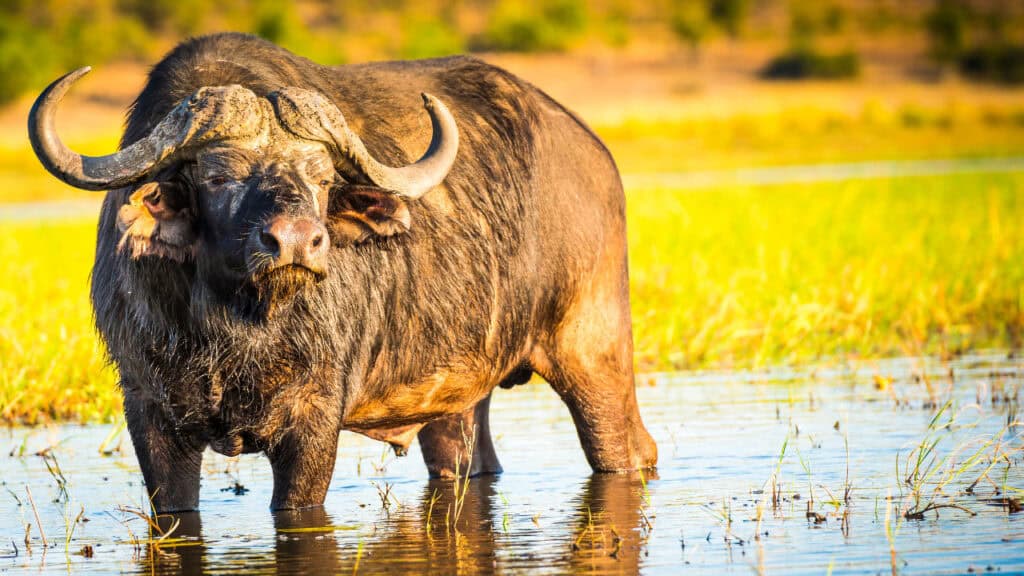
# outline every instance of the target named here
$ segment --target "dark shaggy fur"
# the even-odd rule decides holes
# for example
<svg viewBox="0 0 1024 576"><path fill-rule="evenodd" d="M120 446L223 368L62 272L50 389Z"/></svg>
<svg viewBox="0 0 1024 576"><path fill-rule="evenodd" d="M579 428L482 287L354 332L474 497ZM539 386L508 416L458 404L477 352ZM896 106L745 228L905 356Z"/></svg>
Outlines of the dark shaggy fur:
<svg viewBox="0 0 1024 576"><path fill-rule="evenodd" d="M109 192L101 215L91 295L98 327L120 372L128 421L146 477L159 509L195 508L201 451L208 444L223 452L267 451L275 470L275 508L320 504L330 478L338 429L372 430L423 424L441 415L469 410L503 380L509 385L527 380L533 368L547 376L570 405L594 468L621 468L654 464L644 439L608 441L624 445L600 451L600 414L609 413L609 427L642 429L633 399L629 335L622 191L613 162L599 141L579 121L540 91L506 72L469 57L327 68L253 37L227 33L184 42L155 66L128 116L122 147L142 138L172 108L201 87L240 84L262 96L288 85L317 90L331 98L377 158L393 167L413 161L427 144L411 135L426 119L418 93L430 92L446 103L459 123L460 153L444 184L447 194L410 201L411 229L404 234L332 247L326 280L283 285L273 314L245 309L260 298L239 287L235 301L225 301L211 284L215 262L202 256L183 263L156 257L134 259L118 251L117 214L132 190ZM569 357L559 335L569 312L593 299L597 349ZM573 392L586 389L582 372L597 370L592 389L626 390L607 403L599 392ZM424 400L415 392L437 379L447 379ZM573 339L585 319L573 311Z"/></svg>

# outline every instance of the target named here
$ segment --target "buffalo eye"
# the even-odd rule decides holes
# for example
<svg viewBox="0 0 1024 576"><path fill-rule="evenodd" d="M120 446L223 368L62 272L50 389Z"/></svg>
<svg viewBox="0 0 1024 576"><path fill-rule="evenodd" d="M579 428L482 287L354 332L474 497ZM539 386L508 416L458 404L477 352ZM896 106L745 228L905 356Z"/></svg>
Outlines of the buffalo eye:
<svg viewBox="0 0 1024 576"><path fill-rule="evenodd" d="M225 185L229 180L229 178L222 176L214 176L207 180L208 184L215 187Z"/></svg>
<svg viewBox="0 0 1024 576"><path fill-rule="evenodd" d="M330 186L333 182L332 180L328 179L324 179L320 181L319 185L322 187L326 187Z"/></svg>

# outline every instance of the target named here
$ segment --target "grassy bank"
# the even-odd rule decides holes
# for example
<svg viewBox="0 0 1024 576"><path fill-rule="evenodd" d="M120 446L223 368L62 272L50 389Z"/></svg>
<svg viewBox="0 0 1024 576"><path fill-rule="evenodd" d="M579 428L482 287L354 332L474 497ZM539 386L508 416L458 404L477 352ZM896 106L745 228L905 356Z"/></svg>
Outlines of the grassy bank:
<svg viewBox="0 0 1024 576"><path fill-rule="evenodd" d="M904 178L685 192L666 190L633 191L629 197L631 265L637 364L643 371L711 366L753 367L776 363L799 363L831 355L883 356L922 352L946 354L973 347L1019 347L1024 333L1024 237L1019 224L1024 218L1024 174Z"/></svg>
<svg viewBox="0 0 1024 576"><path fill-rule="evenodd" d="M628 191L631 269L637 365L643 371L706 367L752 367L846 355L869 357L923 352L945 354L976 347L1019 347L1024 336L1024 231L1024 174L926 177L695 191L637 190ZM0 276L6 280L0 299L0 421L33 423L51 419L104 420L119 412L114 373L106 366L91 325L86 283L93 249L94 223L75 221L42 223L0 223Z"/></svg>
<svg viewBox="0 0 1024 576"><path fill-rule="evenodd" d="M0 223L0 275L4 282L0 295L0 422L38 423L58 419L87 420L108 420L120 412L120 399L112 369L105 365L103 350L93 331L88 293L88 280L95 239L95 224L91 221L42 223Z"/></svg>

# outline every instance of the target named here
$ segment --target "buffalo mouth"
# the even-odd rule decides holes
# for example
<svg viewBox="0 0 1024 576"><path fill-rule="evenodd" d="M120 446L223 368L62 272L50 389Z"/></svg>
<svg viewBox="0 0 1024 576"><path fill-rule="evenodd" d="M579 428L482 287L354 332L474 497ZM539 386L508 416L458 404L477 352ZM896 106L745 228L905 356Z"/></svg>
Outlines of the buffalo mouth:
<svg viewBox="0 0 1024 576"><path fill-rule="evenodd" d="M301 283L310 282L318 282L324 279L325 273L321 270L315 270L300 264L287 264L266 269L253 275L253 283L257 285L267 283L290 282L297 282Z"/></svg>
<svg viewBox="0 0 1024 576"><path fill-rule="evenodd" d="M274 291L291 288L301 289L316 283L324 279L325 275L322 271L314 270L302 265L289 264L287 265L277 266L255 274L252 279L253 284L258 288Z"/></svg>
<svg viewBox="0 0 1024 576"><path fill-rule="evenodd" d="M259 272L252 277L252 285L255 290L257 299L262 305L264 311L268 316L290 302L296 297L311 290L325 275L300 265L289 264L275 267Z"/></svg>

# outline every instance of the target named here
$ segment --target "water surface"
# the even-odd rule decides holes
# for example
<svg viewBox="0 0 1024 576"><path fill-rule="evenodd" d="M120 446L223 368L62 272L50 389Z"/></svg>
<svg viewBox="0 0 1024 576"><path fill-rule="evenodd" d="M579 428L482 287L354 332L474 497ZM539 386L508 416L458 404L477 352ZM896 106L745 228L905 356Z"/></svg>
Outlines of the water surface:
<svg viewBox="0 0 1024 576"><path fill-rule="evenodd" d="M148 537L145 523L129 510L146 506L141 477L126 433L101 448L113 426L70 426L5 430L0 445L0 573L155 573L563 573L568 572L676 574L684 570L711 573L891 573L1010 572L1024 570L1024 513L1010 511L1006 498L1019 499L1024 483L1020 430L1015 424L1019 388L1024 381L1024 361L996 351L946 362L913 358L758 373L709 372L645 376L637 380L642 413L660 448L657 475L591 475L567 411L546 384L496 391L492 405L492 428L505 473L499 477L471 479L460 499L451 481L429 481L415 445L406 458L395 458L382 444L344 432L334 479L323 510L274 514L268 511L273 481L266 459L255 454L232 459L206 454L199 514L180 515L173 537L158 550L131 541ZM944 507L910 520L903 516L915 509L912 451L924 440L935 443L933 472L919 487L918 510L931 502ZM25 491L30 486L49 544L44 548ZM24 545L26 523L32 523L31 552Z"/></svg>

